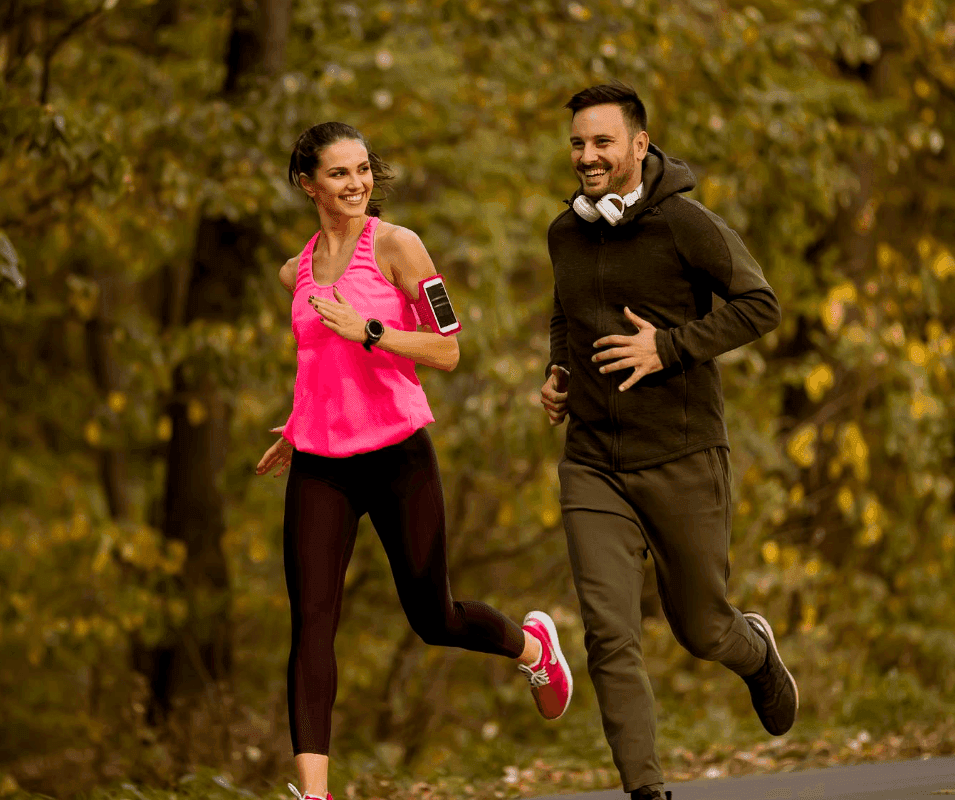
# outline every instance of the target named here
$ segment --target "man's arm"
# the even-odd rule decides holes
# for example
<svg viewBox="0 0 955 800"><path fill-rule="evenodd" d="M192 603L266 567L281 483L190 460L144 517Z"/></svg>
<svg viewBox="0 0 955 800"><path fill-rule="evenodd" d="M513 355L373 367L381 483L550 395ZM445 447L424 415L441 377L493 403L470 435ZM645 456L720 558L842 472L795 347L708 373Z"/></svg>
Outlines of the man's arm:
<svg viewBox="0 0 955 800"><path fill-rule="evenodd" d="M551 366L555 365L569 369L569 357L567 345L567 322L560 301L556 285L554 291L553 311L550 322L550 359L545 370L545 376L549 376L551 372Z"/></svg>
<svg viewBox="0 0 955 800"><path fill-rule="evenodd" d="M712 291L726 301L722 307L676 328L655 330L657 350L664 369L678 362L684 370L755 340L776 328L780 321L780 308L774 292L766 281L758 264L746 248L739 236L716 215L695 201L681 198L679 204L666 211L678 251L687 263L704 274L711 285Z"/></svg>

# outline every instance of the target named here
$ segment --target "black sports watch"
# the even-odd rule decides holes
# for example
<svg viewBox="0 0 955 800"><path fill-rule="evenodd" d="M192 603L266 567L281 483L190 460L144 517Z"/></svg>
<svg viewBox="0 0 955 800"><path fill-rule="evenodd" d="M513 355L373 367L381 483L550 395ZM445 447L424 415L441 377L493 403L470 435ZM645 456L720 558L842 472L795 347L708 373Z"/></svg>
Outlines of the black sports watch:
<svg viewBox="0 0 955 800"><path fill-rule="evenodd" d="M370 353L372 345L376 345L383 335L385 331L384 325L377 319L368 319L364 328L367 339L363 342L363 347Z"/></svg>

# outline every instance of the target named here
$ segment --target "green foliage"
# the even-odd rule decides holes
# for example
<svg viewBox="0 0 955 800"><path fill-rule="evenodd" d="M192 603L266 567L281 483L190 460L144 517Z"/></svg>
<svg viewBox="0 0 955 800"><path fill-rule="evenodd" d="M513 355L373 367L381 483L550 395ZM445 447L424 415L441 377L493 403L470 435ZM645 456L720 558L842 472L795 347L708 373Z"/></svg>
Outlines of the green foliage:
<svg viewBox="0 0 955 800"><path fill-rule="evenodd" d="M453 374L420 371L438 422L433 428L446 487L454 594L485 599L519 619L532 605L554 609L580 689L564 727L542 727L509 663L429 649L407 636L385 559L370 527L363 525L349 574L347 605L337 649L342 669L333 757L344 775L379 768L429 773L499 773L520 749L605 759L560 526L556 474L562 442L536 404L545 365L551 289L545 230L575 186L567 159L567 98L582 86L616 76L633 81L648 103L652 141L691 164L699 179L696 196L739 230L780 297L784 323L773 335L722 359L737 504L732 588L738 604L766 609L801 684L805 717L891 729L914 717L930 722L952 702L953 526L953 407L955 15L943 2L752 2L471 2L295 5L283 73L223 94L230 20L223 4L60 0L0 33L0 234L8 238L27 287L0 278L0 352L3 364L0 499L0 720L0 762L26 784L50 786L30 771L27 754L51 756L82 740L93 748L76 783L121 775L173 783L196 762L229 761L240 783L288 772L283 688L287 638L281 543L282 485L251 471L289 409L295 364L286 297L274 274L316 228L317 217L284 180L290 143L308 125L334 117L356 125L399 174L384 216L418 231L448 282L464 324L461 364ZM146 689L131 667L130 644L160 642L186 613L174 590L187 554L159 534L156 521L172 424L166 413L179 366L212 378L232 406L232 442L223 474L237 659L229 685L213 688L205 722L222 736L185 753L144 724ZM663 741L704 743L734 720L739 737L752 736L748 699L733 675L684 655L659 619L649 618L646 651L661 701ZM200 217L254 222L264 234L245 255L256 268L224 320L180 324L162 309L191 261ZM103 456L122 453L132 513L115 520L102 481ZM93 335L105 335L120 373L106 392L91 359ZM193 401L188 419L201 424L210 410Z"/></svg>

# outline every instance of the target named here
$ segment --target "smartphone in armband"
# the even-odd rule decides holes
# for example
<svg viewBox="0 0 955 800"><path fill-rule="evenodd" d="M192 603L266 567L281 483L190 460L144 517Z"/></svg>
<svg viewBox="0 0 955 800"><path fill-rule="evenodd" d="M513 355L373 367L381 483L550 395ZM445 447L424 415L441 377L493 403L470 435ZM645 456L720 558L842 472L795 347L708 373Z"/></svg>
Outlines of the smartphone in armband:
<svg viewBox="0 0 955 800"><path fill-rule="evenodd" d="M442 275L437 275L423 280L419 284L419 299L415 305L422 323L431 325L435 331L445 336L461 331L461 325L453 310L444 282Z"/></svg>

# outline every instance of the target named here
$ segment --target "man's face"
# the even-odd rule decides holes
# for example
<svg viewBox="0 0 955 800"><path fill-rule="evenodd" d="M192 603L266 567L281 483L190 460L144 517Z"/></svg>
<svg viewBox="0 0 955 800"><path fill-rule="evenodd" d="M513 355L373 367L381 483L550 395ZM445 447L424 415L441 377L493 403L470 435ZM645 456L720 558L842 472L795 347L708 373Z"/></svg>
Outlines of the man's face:
<svg viewBox="0 0 955 800"><path fill-rule="evenodd" d="M585 195L595 200L610 192L624 195L636 189L642 179L642 161L646 155L649 142L648 134L642 130L632 140L621 108L615 104L603 104L579 110L573 117L571 129L571 158Z"/></svg>

